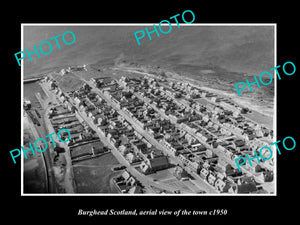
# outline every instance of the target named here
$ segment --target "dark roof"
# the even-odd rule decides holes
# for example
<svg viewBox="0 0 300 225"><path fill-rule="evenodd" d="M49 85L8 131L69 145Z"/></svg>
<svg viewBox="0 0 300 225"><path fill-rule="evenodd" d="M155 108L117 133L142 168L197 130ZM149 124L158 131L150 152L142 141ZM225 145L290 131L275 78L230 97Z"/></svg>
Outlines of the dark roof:
<svg viewBox="0 0 300 225"><path fill-rule="evenodd" d="M62 153L65 152L65 149L57 146L54 148L54 151L58 153Z"/></svg>
<svg viewBox="0 0 300 225"><path fill-rule="evenodd" d="M253 180L253 177L243 176L245 177L241 177L241 182L245 183L249 183L253 182L254 178Z"/></svg>
<svg viewBox="0 0 300 225"><path fill-rule="evenodd" d="M257 190L256 186L254 182L249 183L240 185L238 185L237 192L238 193L248 193L255 192Z"/></svg>
<svg viewBox="0 0 300 225"><path fill-rule="evenodd" d="M169 163L167 156L162 156L160 157L156 157L150 160L150 163L152 168L164 166L168 165Z"/></svg>

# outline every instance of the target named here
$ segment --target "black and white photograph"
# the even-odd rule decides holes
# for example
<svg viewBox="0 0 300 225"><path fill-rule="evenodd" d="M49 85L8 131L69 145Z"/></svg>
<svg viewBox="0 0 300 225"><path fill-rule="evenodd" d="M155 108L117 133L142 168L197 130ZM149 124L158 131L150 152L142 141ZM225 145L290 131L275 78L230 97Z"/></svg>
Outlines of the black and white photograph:
<svg viewBox="0 0 300 225"><path fill-rule="evenodd" d="M274 123L275 119L274 82L276 76L260 76L261 81L255 82L254 74L258 76L263 71L268 71L275 66L275 24L225 24L221 25L207 24L182 24L179 28L176 24L160 26L163 32L171 29L170 34L163 34L156 25L143 24L139 25L82 24L78 25L23 25L23 44L27 54L23 60L23 149L30 149L30 144L38 148L25 153L28 158L23 157L23 194L47 193L68 194L146 194L157 195L161 194L204 195L229 195L240 194L271 195L276 194L276 183L275 170L276 154L261 148L274 142ZM138 42L134 35L136 31L147 33L152 39L145 37ZM234 83L244 82L244 90L235 88ZM41 43L35 52L34 43ZM246 79L252 83L247 86Z"/></svg>

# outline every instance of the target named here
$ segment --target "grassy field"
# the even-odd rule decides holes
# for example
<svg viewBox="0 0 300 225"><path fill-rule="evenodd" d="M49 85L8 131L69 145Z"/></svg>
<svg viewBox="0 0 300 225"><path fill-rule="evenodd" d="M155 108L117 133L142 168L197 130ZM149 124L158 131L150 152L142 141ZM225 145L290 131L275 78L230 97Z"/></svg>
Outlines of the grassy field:
<svg viewBox="0 0 300 225"><path fill-rule="evenodd" d="M170 169L161 170L151 174L147 175L147 176L160 181L175 178L174 174L173 176L174 168L168 168Z"/></svg>
<svg viewBox="0 0 300 225"><path fill-rule="evenodd" d="M112 177L120 173L121 172L112 172L111 169L114 166L119 164L118 162L111 153L93 159L80 162L73 165L74 176L76 187L78 193L118 193L114 186L112 186L110 181Z"/></svg>

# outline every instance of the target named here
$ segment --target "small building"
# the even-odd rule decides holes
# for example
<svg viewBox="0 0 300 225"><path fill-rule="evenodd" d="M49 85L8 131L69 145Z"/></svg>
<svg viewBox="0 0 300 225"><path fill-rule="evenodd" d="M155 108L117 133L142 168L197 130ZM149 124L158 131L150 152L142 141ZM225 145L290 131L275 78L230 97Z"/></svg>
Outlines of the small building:
<svg viewBox="0 0 300 225"><path fill-rule="evenodd" d="M213 151L209 149L207 149L206 152L207 157L210 158L217 156L215 155L217 154L213 153Z"/></svg>
<svg viewBox="0 0 300 225"><path fill-rule="evenodd" d="M160 170L168 168L170 166L169 161L167 156L160 156L150 159L146 159L141 163L140 167L143 172L147 174L148 173L154 172Z"/></svg>
<svg viewBox="0 0 300 225"><path fill-rule="evenodd" d="M23 104L25 110L32 108L31 107L31 102L29 100L25 100Z"/></svg>
<svg viewBox="0 0 300 225"><path fill-rule="evenodd" d="M240 185L237 185L237 193L241 194L248 193L256 192L257 191L256 184L254 182L250 182L248 183L244 183Z"/></svg>
<svg viewBox="0 0 300 225"><path fill-rule="evenodd" d="M200 177L204 179L206 179L208 177L209 173L209 171L207 169L203 168L202 168L200 172Z"/></svg>
<svg viewBox="0 0 300 225"><path fill-rule="evenodd" d="M229 191L232 186L232 183L226 180L221 180L223 179L218 178L215 183L215 187L222 193L226 192L230 192Z"/></svg>
<svg viewBox="0 0 300 225"><path fill-rule="evenodd" d="M272 182L274 177L274 175L273 171L265 171L264 173L263 171L264 178L264 182Z"/></svg>
<svg viewBox="0 0 300 225"><path fill-rule="evenodd" d="M208 175L207 179L208 183L212 185L213 186L214 186L217 178L216 179L216 175L215 177L212 173Z"/></svg>
<svg viewBox="0 0 300 225"><path fill-rule="evenodd" d="M130 163L134 163L137 159L135 154L131 152L129 152L129 153L125 155L126 160Z"/></svg>
<svg viewBox="0 0 300 225"><path fill-rule="evenodd" d="M233 169L233 167L229 164L223 160L219 159L221 160L218 160L218 165L217 163L218 167L219 167L223 170L221 171L224 171L227 176L229 172L230 173Z"/></svg>
<svg viewBox="0 0 300 225"><path fill-rule="evenodd" d="M182 167L178 166L177 166L174 172L174 176L178 179L183 179L188 177L189 176L186 170L185 171Z"/></svg>

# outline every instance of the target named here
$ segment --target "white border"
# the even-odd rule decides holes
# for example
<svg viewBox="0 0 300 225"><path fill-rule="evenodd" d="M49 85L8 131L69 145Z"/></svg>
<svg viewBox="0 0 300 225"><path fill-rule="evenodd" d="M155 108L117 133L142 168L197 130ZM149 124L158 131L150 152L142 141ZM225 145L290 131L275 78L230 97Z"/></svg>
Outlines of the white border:
<svg viewBox="0 0 300 225"><path fill-rule="evenodd" d="M105 194L97 193L99 194L83 193L76 193L72 194L68 193L39 193L41 194L24 193L23 184L24 180L23 176L23 172L24 168L23 161L24 156L21 153L21 196L117 196L121 197L132 196L172 196L176 197L187 196L195 196L199 197L212 196L228 196L232 197L247 196L277 196L277 153L274 157L275 161L274 167L274 183L275 185L273 194ZM158 23L21 23L21 52L24 48L24 26L153 26L153 24L158 25ZM190 24L180 23L180 26L274 26L274 68L277 64L277 23L228 23L224 24L220 23L192 23ZM277 140L277 87L277 77L274 70L275 89L274 100L273 128L274 134L274 140ZM23 144L23 97L23 93L24 63L22 59L21 64L21 147ZM171 23L172 26L178 25L175 23ZM160 24L163 26L168 26L168 24Z"/></svg>

